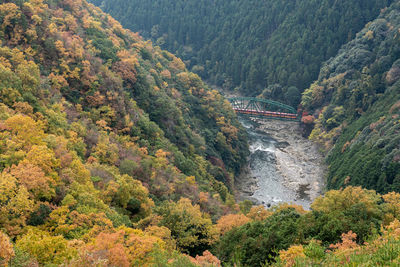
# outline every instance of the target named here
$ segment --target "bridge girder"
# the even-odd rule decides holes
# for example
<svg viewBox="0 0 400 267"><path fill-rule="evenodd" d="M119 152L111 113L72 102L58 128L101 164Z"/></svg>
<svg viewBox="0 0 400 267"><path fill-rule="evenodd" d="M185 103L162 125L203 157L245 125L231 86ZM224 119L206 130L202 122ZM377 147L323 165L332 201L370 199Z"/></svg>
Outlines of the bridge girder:
<svg viewBox="0 0 400 267"><path fill-rule="evenodd" d="M251 97L236 97L228 99L233 107L244 109L254 109L260 111L266 110L273 111L284 111L289 113L296 114L296 110L292 107L288 105L275 101L267 99L263 99Z"/></svg>

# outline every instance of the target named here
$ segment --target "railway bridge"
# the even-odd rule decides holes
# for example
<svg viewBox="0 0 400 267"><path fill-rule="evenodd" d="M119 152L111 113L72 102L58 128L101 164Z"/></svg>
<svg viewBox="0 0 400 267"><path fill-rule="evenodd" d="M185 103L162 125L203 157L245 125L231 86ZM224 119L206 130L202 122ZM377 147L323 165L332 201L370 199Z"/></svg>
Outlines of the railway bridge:
<svg viewBox="0 0 400 267"><path fill-rule="evenodd" d="M295 109L290 106L276 101L265 99L250 97L235 97L228 99L236 113L247 115L249 116L266 118L282 120L297 121L300 119Z"/></svg>

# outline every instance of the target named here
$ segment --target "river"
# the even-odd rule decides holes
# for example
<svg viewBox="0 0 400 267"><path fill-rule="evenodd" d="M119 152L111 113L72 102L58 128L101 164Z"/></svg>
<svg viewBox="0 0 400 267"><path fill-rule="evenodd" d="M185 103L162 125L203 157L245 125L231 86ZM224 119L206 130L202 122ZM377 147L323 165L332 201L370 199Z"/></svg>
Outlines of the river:
<svg viewBox="0 0 400 267"><path fill-rule="evenodd" d="M240 121L247 131L249 136L250 154L248 161L248 166L236 180L236 186L238 190L238 198L242 200L248 199L257 204L262 204L268 207L283 202L291 203L302 205L305 209L309 209L311 203L317 196L321 195L324 188L324 175L326 168L324 164L323 158L316 145L307 139L301 136L299 123L295 122L282 121L263 119L255 119L245 118L241 116Z"/></svg>

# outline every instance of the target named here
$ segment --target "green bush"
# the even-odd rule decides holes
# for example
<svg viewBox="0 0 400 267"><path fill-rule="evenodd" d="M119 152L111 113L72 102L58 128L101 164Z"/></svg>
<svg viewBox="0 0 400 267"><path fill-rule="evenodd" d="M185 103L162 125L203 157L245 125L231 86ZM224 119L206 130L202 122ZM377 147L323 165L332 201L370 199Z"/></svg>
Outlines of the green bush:
<svg viewBox="0 0 400 267"><path fill-rule="evenodd" d="M266 262L271 262L273 258L279 250L288 248L290 245L299 240L300 234L300 216L294 209L287 209L280 212L276 213L269 217L264 221L255 221L234 229L222 236L219 242L214 247L215 255L223 262L231 264L240 264L244 266L261 266Z"/></svg>

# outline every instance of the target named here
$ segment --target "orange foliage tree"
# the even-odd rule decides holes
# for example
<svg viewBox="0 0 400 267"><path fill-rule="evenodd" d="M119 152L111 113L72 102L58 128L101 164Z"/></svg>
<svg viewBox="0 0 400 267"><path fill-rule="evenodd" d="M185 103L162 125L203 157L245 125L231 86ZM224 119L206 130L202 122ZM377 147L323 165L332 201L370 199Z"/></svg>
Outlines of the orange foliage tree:
<svg viewBox="0 0 400 267"><path fill-rule="evenodd" d="M242 214L229 214L224 216L219 219L216 226L218 230L219 230L221 235L223 235L227 232L236 227L238 227L245 224L249 222L250 220L249 218Z"/></svg>
<svg viewBox="0 0 400 267"><path fill-rule="evenodd" d="M105 258L114 266L130 266L134 265L141 266L146 262L151 261L151 252L158 247L162 248L165 247L165 243L160 238L146 234L146 233L140 230L121 227L117 231L109 233L101 232L87 247L87 249L92 252L104 254Z"/></svg>
<svg viewBox="0 0 400 267"><path fill-rule="evenodd" d="M7 235L0 231L0 266L8 266L8 263L13 256L15 255L13 247L10 241L10 239Z"/></svg>

